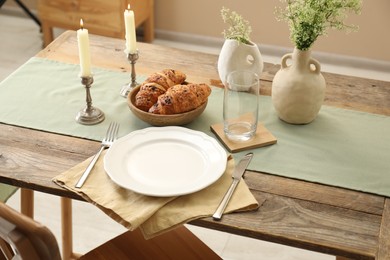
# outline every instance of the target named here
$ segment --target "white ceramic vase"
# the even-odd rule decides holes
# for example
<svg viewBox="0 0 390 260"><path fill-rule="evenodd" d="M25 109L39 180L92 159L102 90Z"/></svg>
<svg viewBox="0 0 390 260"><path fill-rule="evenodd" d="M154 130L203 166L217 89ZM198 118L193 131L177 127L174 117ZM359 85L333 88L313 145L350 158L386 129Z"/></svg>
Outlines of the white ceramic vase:
<svg viewBox="0 0 390 260"><path fill-rule="evenodd" d="M311 57L311 50L302 51L295 48L293 52L282 57L280 70L275 75L272 85L272 101L280 119L288 123L295 124L307 124L311 122L315 119L319 112L324 100L326 84L325 80L321 73L321 67L319 62Z"/></svg>
<svg viewBox="0 0 390 260"><path fill-rule="evenodd" d="M262 57L257 45L255 43L247 44L241 43L235 40L226 39L221 50L218 61L218 70L219 76L223 84L225 85L227 76L230 72L237 70L249 70L256 73L260 78L263 68L263 62Z"/></svg>

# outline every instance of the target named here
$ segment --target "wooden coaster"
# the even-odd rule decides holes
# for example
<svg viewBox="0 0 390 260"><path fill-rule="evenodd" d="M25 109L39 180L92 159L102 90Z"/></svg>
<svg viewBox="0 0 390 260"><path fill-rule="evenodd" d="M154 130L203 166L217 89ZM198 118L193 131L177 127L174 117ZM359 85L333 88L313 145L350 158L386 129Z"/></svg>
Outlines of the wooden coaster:
<svg viewBox="0 0 390 260"><path fill-rule="evenodd" d="M210 126L211 130L225 146L228 150L228 151L233 153L249 149L257 148L274 144L278 141L277 140L268 129L265 128L263 124L259 122L257 126L257 129L255 137L245 142L235 142L230 140L225 136L223 128L223 123L215 124Z"/></svg>

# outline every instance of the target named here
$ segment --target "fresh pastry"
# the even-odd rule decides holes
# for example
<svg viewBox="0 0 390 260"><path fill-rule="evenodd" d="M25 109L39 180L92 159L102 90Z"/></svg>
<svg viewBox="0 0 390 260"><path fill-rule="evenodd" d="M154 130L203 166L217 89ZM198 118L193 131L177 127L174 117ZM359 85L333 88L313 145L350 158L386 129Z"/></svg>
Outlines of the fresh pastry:
<svg viewBox="0 0 390 260"><path fill-rule="evenodd" d="M158 97L166 92L165 89L162 89L161 86L156 83L145 83L141 85L140 89L135 98L135 103L136 107L144 111L148 111L152 105L153 106L157 101Z"/></svg>
<svg viewBox="0 0 390 260"><path fill-rule="evenodd" d="M184 83L186 79L186 75L179 71L171 69L166 69L161 72L151 74L145 81L141 86L140 89L135 98L135 106L140 109L144 111L148 111L157 101L158 97L167 91L171 87L175 85Z"/></svg>
<svg viewBox="0 0 390 260"><path fill-rule="evenodd" d="M170 88L163 94L159 96L157 101L148 111L155 114L163 114L165 115L182 113L190 111L198 107L207 101L207 99L211 92L211 88L206 84L190 84L186 85L176 85Z"/></svg>

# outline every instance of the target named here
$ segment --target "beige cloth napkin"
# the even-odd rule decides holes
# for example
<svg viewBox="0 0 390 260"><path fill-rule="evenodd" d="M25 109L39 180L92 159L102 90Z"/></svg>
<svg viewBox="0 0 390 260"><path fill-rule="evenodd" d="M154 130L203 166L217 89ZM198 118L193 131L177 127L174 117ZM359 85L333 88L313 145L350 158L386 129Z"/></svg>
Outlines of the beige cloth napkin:
<svg viewBox="0 0 390 260"><path fill-rule="evenodd" d="M100 208L104 212L113 219L127 228L133 230L140 227L144 234L145 238L150 238L167 231L177 226L198 218L209 216L213 214L223 197L231 183L234 166L234 159L228 160L226 171L218 181L204 189L198 192L178 197L155 197L142 195L120 187L112 181L104 171L103 160L105 153L104 151L84 185L81 189L73 188L92 158L90 158L58 176L53 179L55 183L65 188L77 193L86 200ZM225 213L236 211L251 210L257 209L259 205L247 186L244 181L241 181L238 186L230 202L225 211Z"/></svg>

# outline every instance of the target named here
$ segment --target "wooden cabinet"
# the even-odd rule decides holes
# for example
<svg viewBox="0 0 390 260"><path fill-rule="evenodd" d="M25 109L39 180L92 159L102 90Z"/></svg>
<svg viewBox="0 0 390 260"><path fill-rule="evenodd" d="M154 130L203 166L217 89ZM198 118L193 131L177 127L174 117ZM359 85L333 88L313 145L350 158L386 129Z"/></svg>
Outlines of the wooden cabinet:
<svg viewBox="0 0 390 260"><path fill-rule="evenodd" d="M154 0L109 0L111 1L103 0L38 0L38 12L42 25L42 30L45 47L53 40L53 28L56 27L64 29L76 30L80 28L80 19L83 19L84 27L88 29L90 33L100 35L118 38L124 38L125 32L123 13L129 2L135 14L135 21L136 27L143 26L144 34L144 41L148 42L152 42L154 38Z"/></svg>

